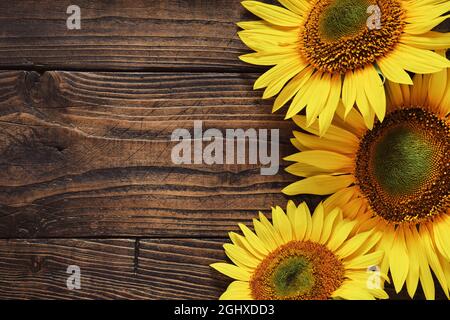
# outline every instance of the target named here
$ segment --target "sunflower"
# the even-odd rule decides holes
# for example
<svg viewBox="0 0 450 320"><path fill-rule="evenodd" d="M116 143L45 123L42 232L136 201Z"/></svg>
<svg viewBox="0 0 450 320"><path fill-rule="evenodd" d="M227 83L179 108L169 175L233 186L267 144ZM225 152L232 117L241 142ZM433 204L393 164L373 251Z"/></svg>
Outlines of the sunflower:
<svg viewBox="0 0 450 320"><path fill-rule="evenodd" d="M323 204L318 205L312 217L305 202L296 207L293 202L289 201L286 214L280 207L272 208L272 223L261 213L253 223L256 234L243 224L239 224L244 236L231 232L230 237L233 244L225 244L224 248L227 255L234 264L224 263L215 263L210 266L235 280L220 297L221 299L246 300L314 300L334 298L347 299L371 299L388 297L375 278L383 276L376 268L383 258L383 251L375 251L371 250L380 238L382 233L368 231L349 236L357 226L356 221L344 220L342 212L339 208L330 209L325 212Z"/></svg>
<svg viewBox="0 0 450 320"><path fill-rule="evenodd" d="M411 78L405 70L421 74L435 73L450 66L449 61L432 50L450 48L450 34L429 31L450 16L445 14L450 10L450 2L446 0L278 0L285 8L254 1L243 1L241 5L263 20L237 23L244 30L239 32L240 39L250 48L256 52L241 56L240 60L257 65L274 66L256 80L254 89L266 88L262 98L269 98L279 94L274 102L273 113L292 99L286 118L291 118L306 107L306 122L309 127L318 119L320 134L324 134L330 125L340 100L343 101L346 113L356 105L363 116L366 126L372 128L375 116L382 122L386 112L386 98L382 78L401 84L412 84Z"/></svg>
<svg viewBox="0 0 450 320"><path fill-rule="evenodd" d="M317 126L308 127L304 116L294 116L294 121L308 133L294 132L295 137L292 141L301 152L288 157L287 160L296 162L285 169L290 173L305 178L286 187L283 191L287 195L302 194L332 195L324 205L341 206L348 205L356 209L344 211L344 217L358 220L364 230L371 228L384 233L376 247L386 252L381 267L383 273L390 273L397 292L406 284L409 295L413 298L420 280L426 299L435 299L435 290L431 269L449 298L450 278L450 120L450 69L431 75L414 75L413 86L402 85L392 82L386 84L388 95L387 115L383 122L376 122L372 130L366 130L361 115L353 109L345 120L345 109L341 104L329 130L321 139Z"/></svg>

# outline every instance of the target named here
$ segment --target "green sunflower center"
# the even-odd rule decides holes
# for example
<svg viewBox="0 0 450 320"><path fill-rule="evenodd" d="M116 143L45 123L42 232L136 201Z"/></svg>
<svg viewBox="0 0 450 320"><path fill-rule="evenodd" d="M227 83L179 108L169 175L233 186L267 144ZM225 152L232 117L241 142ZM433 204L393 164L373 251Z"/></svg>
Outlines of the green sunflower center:
<svg viewBox="0 0 450 320"><path fill-rule="evenodd" d="M314 277L311 263L304 257L298 256L289 258L279 264L276 268L272 278L274 286L275 292L279 297L286 296L292 296L298 294L306 294L311 290L314 284Z"/></svg>
<svg viewBox="0 0 450 320"><path fill-rule="evenodd" d="M368 131L361 141L356 160L355 176L358 185L375 213L389 222L396 224L407 222L419 223L437 214L445 213L449 206L450 184L450 127L446 120L441 118L424 108L417 107L406 109L401 109L388 114L383 122L375 125L372 131Z"/></svg>
<svg viewBox="0 0 450 320"><path fill-rule="evenodd" d="M256 269L250 282L250 286L252 293L252 297L257 300L291 300L328 299L331 295L342 283L344 275L344 269L341 261L328 249L324 246L320 244L307 241L291 241L275 250L266 257Z"/></svg>
<svg viewBox="0 0 450 320"><path fill-rule="evenodd" d="M413 128L403 126L399 126L388 130L375 147L374 162L374 167L375 177L383 188L392 195L400 195L413 193L421 187L431 174L433 167L433 158L435 151L432 145L424 139L425 137Z"/></svg>
<svg viewBox="0 0 450 320"><path fill-rule="evenodd" d="M365 28L367 19L368 19L367 9L371 4L365 0L336 0L325 9L319 23L319 29L323 37L332 40L336 40L346 36L355 35Z"/></svg>

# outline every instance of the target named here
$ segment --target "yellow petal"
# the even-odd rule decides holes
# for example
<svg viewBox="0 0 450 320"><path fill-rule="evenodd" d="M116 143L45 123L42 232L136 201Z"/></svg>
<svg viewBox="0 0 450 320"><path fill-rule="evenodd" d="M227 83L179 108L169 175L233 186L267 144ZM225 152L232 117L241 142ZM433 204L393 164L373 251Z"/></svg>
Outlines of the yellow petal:
<svg viewBox="0 0 450 320"><path fill-rule="evenodd" d="M419 255L418 250L421 250L419 242L421 240L418 238L413 238L416 233L417 237L418 235L417 231L415 234L411 231L417 227L413 226L410 228L405 228L405 233L406 245L408 248L409 260L409 264L408 275L406 278L406 287L408 291L409 297L413 298L419 283Z"/></svg>
<svg viewBox="0 0 450 320"><path fill-rule="evenodd" d="M404 84L412 85L413 83L410 76L409 75L403 68L398 65L388 57L381 59L377 61L378 66L379 66L381 71L386 78L391 81Z"/></svg>
<svg viewBox="0 0 450 320"><path fill-rule="evenodd" d="M435 248L432 242L432 238L431 236L432 230L428 230L427 234L422 233L423 246L425 250L429 264L431 268L435 274L442 287L444 292L448 293L449 286L450 284L447 284L445 275L443 267L440 262ZM435 225L431 227L430 229L434 229Z"/></svg>
<svg viewBox="0 0 450 320"><path fill-rule="evenodd" d="M289 200L287 204L287 206L286 213L289 220L291 224L292 225L293 225L295 220L295 211L297 210L297 206L295 204L292 200Z"/></svg>
<svg viewBox="0 0 450 320"><path fill-rule="evenodd" d="M311 86L309 89L311 93L307 102L306 116L307 122L307 126L309 126L314 122L315 122L318 116L323 110L329 96L331 88L331 75L328 73L323 73L319 81L317 81L315 85Z"/></svg>
<svg viewBox="0 0 450 320"><path fill-rule="evenodd" d="M450 87L448 83L449 79L447 79L447 69L443 69L442 71L435 73L431 75L430 80L428 92L428 101L430 102L430 106L433 107L438 108L443 98L446 93L446 91L450 90L449 87Z"/></svg>
<svg viewBox="0 0 450 320"><path fill-rule="evenodd" d="M279 31L275 30L271 27L272 28L239 31L237 34L243 43L253 50L259 52L282 54L297 53L298 51L298 45L294 41L296 40L289 40L294 33L283 31Z"/></svg>
<svg viewBox="0 0 450 320"><path fill-rule="evenodd" d="M357 91L357 85L356 87L357 80L353 72L353 71L350 70L345 74L343 83L342 94L342 100L345 107L345 117L348 114L355 104Z"/></svg>
<svg viewBox="0 0 450 320"><path fill-rule="evenodd" d="M351 188L346 188L339 191L328 197L323 203L326 210L330 209L331 210L337 207L340 207L345 204L349 202L353 197L355 195L356 189L355 187L349 187Z"/></svg>
<svg viewBox="0 0 450 320"><path fill-rule="evenodd" d="M419 256L419 262L420 280L424 294L427 300L435 300L435 291L434 280L431 273L426 252L425 251L425 245L422 241L423 246L417 252ZM429 236L427 233L426 228L422 228L418 231L420 231L420 238L423 239Z"/></svg>
<svg viewBox="0 0 450 320"><path fill-rule="evenodd" d="M304 147L299 149L303 150L324 150L331 151L343 154L352 155L356 153L358 149L358 145L355 145L350 142L333 141L329 139L324 137L320 137L313 135L296 131L293 131L294 135L298 142L300 146Z"/></svg>
<svg viewBox="0 0 450 320"><path fill-rule="evenodd" d="M365 88L365 92L371 107L374 111L380 121L383 121L386 113L386 98L383 83L378 73L373 65L366 65L361 73L361 75L364 80Z"/></svg>
<svg viewBox="0 0 450 320"><path fill-rule="evenodd" d="M291 11L295 12L296 13L301 16L305 15L310 8L311 7L310 3L306 0L278 0L282 5Z"/></svg>
<svg viewBox="0 0 450 320"><path fill-rule="evenodd" d="M298 53L294 52L281 52L283 53L275 52L257 52L243 55L239 56L240 60L244 61L244 62L256 65L266 65L264 66L276 65L287 59L291 60L292 59L298 57Z"/></svg>
<svg viewBox="0 0 450 320"><path fill-rule="evenodd" d="M344 172L351 172L353 168L354 164L352 159L344 155L334 152L322 150L313 150L309 151L306 151L294 154L285 158L286 161L293 161L315 166L319 168L323 169L327 171Z"/></svg>
<svg viewBox="0 0 450 320"><path fill-rule="evenodd" d="M253 269L257 267L259 263L259 260L248 254L247 251L235 245L227 243L223 245L225 252L227 255L234 263L242 268L242 265L251 269Z"/></svg>
<svg viewBox="0 0 450 320"><path fill-rule="evenodd" d="M251 295L251 290L249 284L249 282L243 281L233 281L228 287L224 293L220 296L219 300L252 300Z"/></svg>
<svg viewBox="0 0 450 320"><path fill-rule="evenodd" d="M367 269L367 268L379 265L383 257L384 253L383 251L377 251L366 255L360 256L348 262L344 261L344 264L347 269Z"/></svg>
<svg viewBox="0 0 450 320"><path fill-rule="evenodd" d="M209 265L213 268L225 275L232 278L237 280L248 281L250 280L251 274L247 271L246 271L241 268L237 267L237 266L226 263L216 263Z"/></svg>
<svg viewBox="0 0 450 320"><path fill-rule="evenodd" d="M387 84L387 88L389 96L390 99L395 106L403 106L404 104L402 92L401 87L399 84L394 82L388 81Z"/></svg>
<svg viewBox="0 0 450 320"><path fill-rule="evenodd" d="M449 61L445 58L434 52L427 50L416 48L402 44L398 44L396 48L388 57L400 66L405 69L412 72L417 73L432 73L437 72L445 68L450 67Z"/></svg>
<svg viewBox="0 0 450 320"><path fill-rule="evenodd" d="M360 139L349 131L339 127L331 125L327 132L324 136L324 138L334 141L336 141L353 145L359 145ZM319 127L317 123L312 124L311 126L307 126L306 117L301 115L296 115L298 116L293 117L294 122L301 128L308 132L320 136Z"/></svg>
<svg viewBox="0 0 450 320"><path fill-rule="evenodd" d="M274 227L265 216L265 215L260 212L259 213L259 218L261 222L266 228L269 232L273 238L277 246L281 246L283 243L283 241L278 230L277 231Z"/></svg>
<svg viewBox="0 0 450 320"><path fill-rule="evenodd" d="M293 239L292 232L292 227L290 222L288 218L282 209L278 206L272 210L272 216L273 224L275 228L279 233L285 244Z"/></svg>
<svg viewBox="0 0 450 320"><path fill-rule="evenodd" d="M347 187L352 184L354 180L353 176L349 175L334 176L328 175L319 175L317 176L309 177L302 180L294 183L284 188L282 192L288 195L305 194L309 194L326 195L331 194L339 190Z"/></svg>
<svg viewBox="0 0 450 320"><path fill-rule="evenodd" d="M256 20L258 21L242 21L237 23L237 24L240 28L245 30L260 29L267 29L273 26L269 23L265 21L261 20Z"/></svg>
<svg viewBox="0 0 450 320"><path fill-rule="evenodd" d="M312 220L310 212L308 207L304 201L298 207L295 213L294 228L295 236L298 241L308 240L311 232Z"/></svg>
<svg viewBox="0 0 450 320"><path fill-rule="evenodd" d="M336 111L337 118L336 116L333 121L336 125L350 132L359 137L362 137L366 133L367 129L364 123L364 120L362 116L358 111L353 108L345 115L345 109L341 101Z"/></svg>
<svg viewBox="0 0 450 320"><path fill-rule="evenodd" d="M348 300L375 300L374 296L370 293L368 289L362 288L358 286L354 286L350 285L344 286L344 285L338 289L332 294L332 298L340 298Z"/></svg>
<svg viewBox="0 0 450 320"><path fill-rule="evenodd" d="M312 226L310 238L309 240L313 242L319 242L322 231L324 220L324 209L322 203L320 203L315 210L313 215L312 216Z"/></svg>
<svg viewBox="0 0 450 320"><path fill-rule="evenodd" d="M418 35L413 35L404 33L401 38L401 42L418 48L425 49L435 50L440 49L446 49L450 47L450 33L444 33L431 31L426 33Z"/></svg>
<svg viewBox="0 0 450 320"><path fill-rule="evenodd" d="M290 106L286 114L285 120L293 117L301 111L308 103L311 97L320 83L320 72L316 72L304 83L301 90L297 92L297 93L292 101Z"/></svg>
<svg viewBox="0 0 450 320"><path fill-rule="evenodd" d="M398 227L395 233L393 244L391 249L389 253L389 261L391 273L393 280L394 285L397 293L400 292L406 279L408 273L409 267L410 262L409 261L408 252L406 246L404 234L403 227Z"/></svg>
<svg viewBox="0 0 450 320"><path fill-rule="evenodd" d="M304 69L307 65L307 63L303 62L299 59L295 59L296 63L292 64L287 71L282 74L274 74L273 76L274 78L267 87L263 95L263 99L267 99L272 97L280 92L284 85L293 77Z"/></svg>
<svg viewBox="0 0 450 320"><path fill-rule="evenodd" d="M267 249L264 245L264 242L255 235L248 227L241 223L240 222L239 226L243 233L246 239L251 246L262 255L266 255L269 253Z"/></svg>
<svg viewBox="0 0 450 320"><path fill-rule="evenodd" d="M439 256L439 260L441 265L443 268L447 285L447 287L450 287L450 262L443 257L441 256ZM450 296L449 291L445 292L445 293L448 299L450 299Z"/></svg>
<svg viewBox="0 0 450 320"><path fill-rule="evenodd" d="M264 243L264 247L268 249L268 251L272 251L276 249L278 245L277 244L273 238L272 234L267 229L261 222L255 219L253 221L255 231L259 239Z"/></svg>
<svg viewBox="0 0 450 320"><path fill-rule="evenodd" d="M405 25L404 32L410 34L423 34L428 32L435 27L447 19L450 18L450 15L446 15L444 16L439 17L432 19L425 20L418 22L412 21L414 23L408 23Z"/></svg>
<svg viewBox="0 0 450 320"><path fill-rule="evenodd" d="M411 103L414 105L422 105L424 102L427 94L424 95L422 92L423 82L423 76L419 74L416 74L413 78L413 85L411 88Z"/></svg>
<svg viewBox="0 0 450 320"><path fill-rule="evenodd" d="M229 232L229 236L233 244L237 245L246 250L254 256L260 260L262 260L265 256L254 248L249 242L246 238L234 232Z"/></svg>
<svg viewBox="0 0 450 320"><path fill-rule="evenodd" d="M319 243L324 244L327 242L330 236L336 221L338 217L342 217L342 213L341 209L337 208L334 208L331 212L327 213L325 218L324 219L323 227L319 242Z"/></svg>
<svg viewBox="0 0 450 320"><path fill-rule="evenodd" d="M292 27L296 27L300 25L302 21L301 17L295 13L280 7L263 3L256 1L243 1L242 4L245 8L257 16L273 24L281 26Z"/></svg>
<svg viewBox="0 0 450 320"><path fill-rule="evenodd" d="M351 255L356 251L361 248L363 244L367 241L372 234L371 230L366 232L360 233L351 238L344 242L344 243L336 252L337 255L343 259Z"/></svg>
<svg viewBox="0 0 450 320"><path fill-rule="evenodd" d="M366 94L364 81L366 81L363 75L361 70L355 70L355 74L357 81L357 85L356 102L357 106L363 117L365 123L368 129L373 129L374 117L375 113L370 104Z"/></svg>
<svg viewBox="0 0 450 320"><path fill-rule="evenodd" d="M301 177L309 177L322 174L327 171L307 164L301 163L294 163L286 168L285 171L293 175ZM329 172L327 173L331 173L333 172Z"/></svg>
<svg viewBox="0 0 450 320"><path fill-rule="evenodd" d="M267 71L256 80L254 85L254 89L260 89L269 86L272 82L284 77L287 74L291 76L291 77L295 74L303 69L303 65L298 58L291 58L293 59L286 60ZM289 79L285 80L288 81Z"/></svg>
<svg viewBox="0 0 450 320"><path fill-rule="evenodd" d="M319 120L320 136L323 136L327 131L331 124L339 103L341 94L341 78L340 74L333 74L330 84L330 93L326 102L325 106L321 112L320 111Z"/></svg>
<svg viewBox="0 0 450 320"><path fill-rule="evenodd" d="M300 73L290 80L290 81L283 89L280 93L275 100L272 112L274 112L278 110L282 107L293 97L294 97L310 78L313 72L313 68L307 67L300 72Z"/></svg>
<svg viewBox="0 0 450 320"><path fill-rule="evenodd" d="M335 252L347 239L357 223L357 221L354 221L342 220L336 227L332 234L331 235L329 240L327 246L331 251Z"/></svg>

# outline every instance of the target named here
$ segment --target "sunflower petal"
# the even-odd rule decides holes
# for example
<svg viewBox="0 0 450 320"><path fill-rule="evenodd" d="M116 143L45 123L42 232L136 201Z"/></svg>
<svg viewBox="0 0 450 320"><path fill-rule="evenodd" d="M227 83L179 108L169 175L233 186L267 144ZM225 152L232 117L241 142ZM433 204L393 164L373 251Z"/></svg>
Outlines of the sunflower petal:
<svg viewBox="0 0 450 320"><path fill-rule="evenodd" d="M389 253L389 261L391 273L393 280L394 285L397 293L400 292L406 279L408 273L409 267L409 259L403 228L399 227L396 231L392 247Z"/></svg>
<svg viewBox="0 0 450 320"><path fill-rule="evenodd" d="M251 276L249 272L244 270L243 269L231 264L225 263L215 263L210 265L210 266L218 271L223 274L234 279L244 281L249 281Z"/></svg>
<svg viewBox="0 0 450 320"><path fill-rule="evenodd" d="M302 180L289 185L282 190L282 192L288 195L305 194L328 195L336 192L351 185L354 181L354 178L350 175L333 176L329 175L316 175L318 176L309 177Z"/></svg>
<svg viewBox="0 0 450 320"><path fill-rule="evenodd" d="M276 6L255 1L244 1L240 3L248 10L257 16L273 24L281 26L292 27L297 27L302 23L302 18L297 14L286 9Z"/></svg>

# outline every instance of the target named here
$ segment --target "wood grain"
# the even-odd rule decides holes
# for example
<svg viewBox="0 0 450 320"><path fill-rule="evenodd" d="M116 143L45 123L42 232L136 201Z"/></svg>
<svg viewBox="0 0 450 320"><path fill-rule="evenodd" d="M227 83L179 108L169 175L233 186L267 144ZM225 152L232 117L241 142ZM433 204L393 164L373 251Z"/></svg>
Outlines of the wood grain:
<svg viewBox="0 0 450 320"><path fill-rule="evenodd" d="M40 70L127 70L156 71L160 70L181 71L217 71L226 72L264 70L260 68L238 61L239 55L249 52L237 36L238 29L236 22L258 19L243 8L240 4L241 0L122 0L115 1L105 0L77 0L76 4L81 8L81 30L67 30L66 21L69 16L66 12L68 6L74 3L69 0L16 0L13 5L8 1L0 1L0 68ZM439 27L441 31L449 30L450 21ZM264 2L278 4L276 0L264 0Z"/></svg>
<svg viewBox="0 0 450 320"><path fill-rule="evenodd" d="M133 70L208 70L223 71L250 70L255 68L238 61L237 56L248 51L238 38L236 22L251 19L251 15L246 13L239 0L141 0L99 1L79 0L75 2L81 8L81 30L67 30L66 21L69 16L66 12L67 8L73 1L65 0L15 1L13 6L9 1L0 1L0 67L41 69L50 70L56 69Z"/></svg>
<svg viewBox="0 0 450 320"><path fill-rule="evenodd" d="M208 266L212 263L226 260L221 244L230 240L216 239L142 239L138 240L124 239L41 239L39 240L0 240L0 299L217 299L231 281ZM69 265L78 265L81 270L81 290L71 290L67 288L66 281L69 275L66 271ZM392 299L408 299L406 289L397 295L391 284L386 289ZM446 299L442 291L438 286L437 291L437 299ZM419 286L415 299L424 299L423 294Z"/></svg>
<svg viewBox="0 0 450 320"><path fill-rule="evenodd" d="M0 299L216 299L227 284L227 279L218 274L208 265L223 258L220 241L203 239L181 240L139 240L139 253L135 252L135 240L127 239L104 240L76 239L50 240L0 240ZM69 265L78 265L81 270L81 290L68 290L66 283L69 276L66 272Z"/></svg>
<svg viewBox="0 0 450 320"><path fill-rule="evenodd" d="M9 83L4 94L8 98L0 102L0 234L3 238L130 236L224 236L227 231L236 229L237 222L250 220L260 210L267 210L274 205L285 205L286 199L279 191L296 178L281 169L275 176L261 176L260 165L173 165L170 152L176 143L170 140L171 132L177 128L192 129L194 120L202 120L205 128L217 128L225 132L226 128L280 129L280 156L283 157L295 152L289 141L293 127L291 122L283 121L282 115L270 113L270 101L259 100L259 93L251 91L254 74L228 74L118 73L47 72L42 75L28 72L4 72L2 81Z"/></svg>

